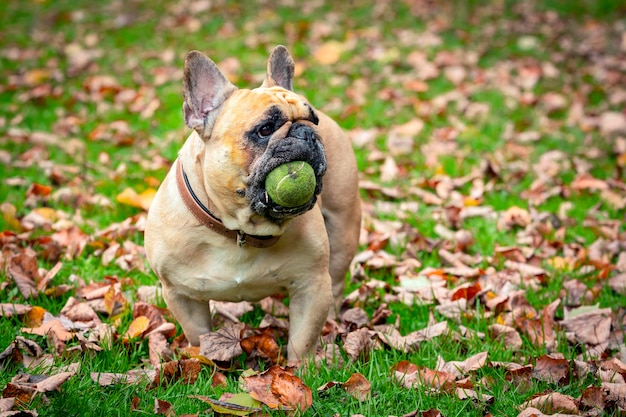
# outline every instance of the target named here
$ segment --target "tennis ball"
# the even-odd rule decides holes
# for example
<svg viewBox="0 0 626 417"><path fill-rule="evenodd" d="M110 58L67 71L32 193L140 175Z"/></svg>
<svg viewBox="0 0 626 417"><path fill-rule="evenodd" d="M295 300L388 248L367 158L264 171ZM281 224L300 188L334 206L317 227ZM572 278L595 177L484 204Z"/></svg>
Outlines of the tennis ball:
<svg viewBox="0 0 626 417"><path fill-rule="evenodd" d="M296 207L304 204L311 199L314 194L316 186L316 180L313 168L307 163L303 161L293 161L281 165L270 172L267 176L265 182L265 188L270 198L276 203L281 206L289 208Z"/></svg>

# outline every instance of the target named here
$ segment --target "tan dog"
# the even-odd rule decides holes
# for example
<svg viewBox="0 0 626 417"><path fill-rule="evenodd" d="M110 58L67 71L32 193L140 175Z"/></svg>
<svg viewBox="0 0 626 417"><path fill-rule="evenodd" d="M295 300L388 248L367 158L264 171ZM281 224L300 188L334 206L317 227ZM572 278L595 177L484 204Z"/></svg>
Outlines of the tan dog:
<svg viewBox="0 0 626 417"><path fill-rule="evenodd" d="M340 304L347 270L356 250L361 218L356 162L350 141L333 120L311 107L303 97L292 92L294 61L285 47L278 45L268 60L266 79L261 87L252 90L238 89L230 83L211 60L196 50L188 54L185 63L183 89L185 122L193 131L181 149L177 160L161 185L149 211L145 234L145 246L149 262L162 283L164 299L191 343L197 346L200 335L211 331L209 300L236 301L255 301L276 293L289 293L290 334L288 345L288 361L295 362L315 351L318 337L335 299L337 308ZM292 160L305 160L314 168L317 180L316 194L307 203L295 208L284 208L270 200L264 188L265 176L276 166Z"/></svg>

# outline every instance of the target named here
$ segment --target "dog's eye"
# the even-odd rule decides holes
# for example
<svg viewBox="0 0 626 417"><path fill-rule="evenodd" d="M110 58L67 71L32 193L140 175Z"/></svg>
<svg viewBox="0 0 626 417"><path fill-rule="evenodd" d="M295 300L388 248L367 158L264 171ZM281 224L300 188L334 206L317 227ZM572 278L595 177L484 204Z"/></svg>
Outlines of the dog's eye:
<svg viewBox="0 0 626 417"><path fill-rule="evenodd" d="M270 136L273 132L274 134L274 128L273 124L268 123L263 125L257 130L258 135L261 137L265 137Z"/></svg>

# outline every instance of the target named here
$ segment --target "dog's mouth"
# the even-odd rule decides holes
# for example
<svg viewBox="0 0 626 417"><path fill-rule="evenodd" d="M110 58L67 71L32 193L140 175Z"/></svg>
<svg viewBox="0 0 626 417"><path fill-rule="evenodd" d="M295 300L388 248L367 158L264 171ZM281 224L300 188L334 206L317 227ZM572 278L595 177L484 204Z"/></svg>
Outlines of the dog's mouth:
<svg viewBox="0 0 626 417"><path fill-rule="evenodd" d="M274 133L263 155L257 159L251 168L247 181L246 195L253 211L271 221L279 224L290 218L300 215L314 207L317 201L317 196L321 193L323 185L323 177L327 168L324 148L315 130L306 121L300 121L287 124ZM272 200L266 191L265 182L269 173L279 166L294 161L304 161L312 167L315 175L315 190L311 198L304 203L295 207L285 207Z"/></svg>

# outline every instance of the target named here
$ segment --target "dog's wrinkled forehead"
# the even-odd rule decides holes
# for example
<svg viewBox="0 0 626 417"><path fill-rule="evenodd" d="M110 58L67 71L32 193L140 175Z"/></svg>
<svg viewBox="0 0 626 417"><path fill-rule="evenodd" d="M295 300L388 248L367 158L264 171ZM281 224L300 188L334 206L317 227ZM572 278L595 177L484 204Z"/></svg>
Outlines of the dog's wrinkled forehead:
<svg viewBox="0 0 626 417"><path fill-rule="evenodd" d="M257 123L276 123L275 128L279 127L287 121L307 120L314 124L318 124L318 118L310 104L301 96L284 88L275 86L276 87L262 87L252 90L238 90L229 101L232 106L236 108L236 112L241 118L238 122L246 125L248 129L257 127Z"/></svg>
<svg viewBox="0 0 626 417"><path fill-rule="evenodd" d="M286 105L280 109L288 112L287 118L292 121L301 120L308 120L315 124L318 124L318 119L309 103L301 96L293 92L280 87L263 88L259 88L253 91L256 91L268 94Z"/></svg>

